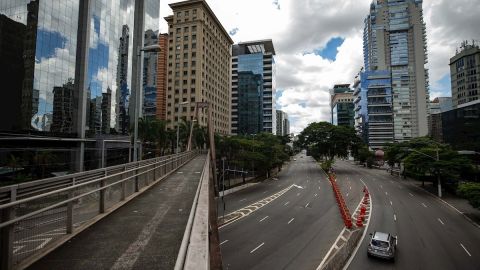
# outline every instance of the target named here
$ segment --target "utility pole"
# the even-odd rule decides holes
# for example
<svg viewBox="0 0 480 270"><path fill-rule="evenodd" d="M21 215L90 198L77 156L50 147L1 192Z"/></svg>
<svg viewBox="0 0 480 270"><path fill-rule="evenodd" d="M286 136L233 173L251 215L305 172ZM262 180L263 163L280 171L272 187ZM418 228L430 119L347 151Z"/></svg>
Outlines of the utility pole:
<svg viewBox="0 0 480 270"><path fill-rule="evenodd" d="M442 196L441 180L440 173L440 169L438 169L437 174L437 179L438 185L437 183L438 191L438 197L441 198ZM438 167L439 157L439 149L437 146L436 151L436 157L437 165Z"/></svg>

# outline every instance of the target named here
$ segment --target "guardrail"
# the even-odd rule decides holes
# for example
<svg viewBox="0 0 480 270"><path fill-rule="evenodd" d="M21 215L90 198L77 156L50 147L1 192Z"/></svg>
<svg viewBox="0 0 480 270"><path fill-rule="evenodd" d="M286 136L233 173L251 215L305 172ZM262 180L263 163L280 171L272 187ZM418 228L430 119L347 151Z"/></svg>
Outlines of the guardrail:
<svg viewBox="0 0 480 270"><path fill-rule="evenodd" d="M210 152L209 152L204 166L202 172L200 180L192 206L187 224L175 265L175 270L192 269L206 270L210 268L209 240L209 225L210 173Z"/></svg>
<svg viewBox="0 0 480 270"><path fill-rule="evenodd" d="M137 195L145 188L162 179L200 153L199 151L191 151L183 153L115 166L63 176L29 182L0 188L0 258L2 270L22 268L27 266L53 248L72 236L72 234L77 233Z"/></svg>

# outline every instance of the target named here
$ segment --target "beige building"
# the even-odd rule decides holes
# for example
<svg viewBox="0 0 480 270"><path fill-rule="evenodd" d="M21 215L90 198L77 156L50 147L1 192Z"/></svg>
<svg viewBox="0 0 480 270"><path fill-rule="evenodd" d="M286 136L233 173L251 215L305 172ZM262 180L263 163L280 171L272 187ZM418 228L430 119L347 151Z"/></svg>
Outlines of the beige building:
<svg viewBox="0 0 480 270"><path fill-rule="evenodd" d="M451 86L453 102L453 108L457 108L460 105L480 99L480 47L473 41L471 45L466 41L464 41L461 46L459 52L458 49L455 56L450 59Z"/></svg>
<svg viewBox="0 0 480 270"><path fill-rule="evenodd" d="M208 5L205 0L189 0L168 5L173 9L173 15L165 18L169 27L169 39L167 75L167 119L170 128L175 127L179 119L194 120L196 102L208 102L212 112L212 121L215 132L222 134L229 134L231 123L231 50L232 40ZM198 120L201 126L207 126L207 112L199 109Z"/></svg>

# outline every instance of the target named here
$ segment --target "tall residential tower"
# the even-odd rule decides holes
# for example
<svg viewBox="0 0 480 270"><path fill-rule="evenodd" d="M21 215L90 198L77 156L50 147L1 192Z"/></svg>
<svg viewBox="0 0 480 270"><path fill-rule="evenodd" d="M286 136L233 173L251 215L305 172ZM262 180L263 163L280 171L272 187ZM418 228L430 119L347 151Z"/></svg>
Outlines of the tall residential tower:
<svg viewBox="0 0 480 270"><path fill-rule="evenodd" d="M361 90L354 102L359 103L365 117L364 125L367 130L367 139L370 147L374 149L382 148L385 144L394 141L407 141L412 138L427 135L428 95L428 71L425 67L427 60L426 29L423 19L422 0L374 0L370 7L370 13L365 20L364 37L364 60L365 70L361 74Z"/></svg>

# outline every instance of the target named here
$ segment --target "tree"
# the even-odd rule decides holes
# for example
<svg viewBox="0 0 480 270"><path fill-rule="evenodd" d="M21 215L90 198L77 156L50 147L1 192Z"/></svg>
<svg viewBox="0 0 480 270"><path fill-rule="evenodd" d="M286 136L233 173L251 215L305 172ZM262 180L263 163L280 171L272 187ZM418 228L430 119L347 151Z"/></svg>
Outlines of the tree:
<svg viewBox="0 0 480 270"><path fill-rule="evenodd" d="M350 127L340 126L335 126L327 122L319 122L317 123L312 123L303 130L299 135L295 146L298 147L306 148L313 157L317 159L327 159L331 161L336 157L347 158L350 152L353 155L357 155L359 150L363 144L361 140L356 134L354 129Z"/></svg>
<svg viewBox="0 0 480 270"><path fill-rule="evenodd" d="M461 196L467 199L472 206L476 208L480 208L480 183L476 183L466 182L467 183L462 183L458 186L457 193Z"/></svg>

